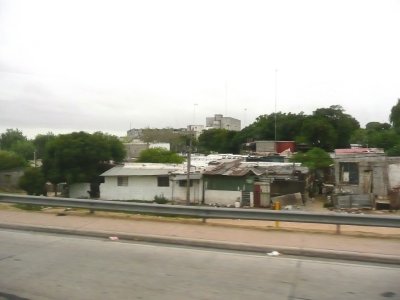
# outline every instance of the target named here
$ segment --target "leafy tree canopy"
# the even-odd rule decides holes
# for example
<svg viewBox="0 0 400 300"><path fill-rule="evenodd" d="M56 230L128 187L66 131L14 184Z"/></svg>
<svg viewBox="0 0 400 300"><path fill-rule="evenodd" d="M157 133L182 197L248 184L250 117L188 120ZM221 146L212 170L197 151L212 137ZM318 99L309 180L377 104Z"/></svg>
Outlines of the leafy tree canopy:
<svg viewBox="0 0 400 300"><path fill-rule="evenodd" d="M323 117L317 116L313 116L315 117L310 117L305 120L302 127L302 132L305 139L307 143L315 147L323 148L327 151L332 151L336 146L336 142L338 137L334 127L331 123L326 121Z"/></svg>
<svg viewBox="0 0 400 300"><path fill-rule="evenodd" d="M45 185L46 181L44 176L40 168L27 168L24 173L24 175L20 178L19 183L19 187L26 191L29 195L44 195L46 194Z"/></svg>
<svg viewBox="0 0 400 300"><path fill-rule="evenodd" d="M364 129L369 130L380 131L389 130L391 127L392 126L388 123L372 122L370 122L366 124L366 128Z"/></svg>
<svg viewBox="0 0 400 300"><path fill-rule="evenodd" d="M45 154L45 149L48 142L55 138L55 135L52 133L50 132L46 134L39 134L34 138L33 142L36 152L37 159L38 158L43 158Z"/></svg>
<svg viewBox="0 0 400 300"><path fill-rule="evenodd" d="M349 146L352 133L356 130L360 128L359 122L353 117L348 114L346 114L344 109L339 105L333 105L328 108L320 108L314 111L313 115L321 118L326 120L333 128L336 133L336 139L334 142L334 148L346 148ZM332 150L324 147L323 148L327 150Z"/></svg>
<svg viewBox="0 0 400 300"><path fill-rule="evenodd" d="M183 162L184 158L173 152L162 148L151 148L145 150L141 152L139 157L138 162L153 163L174 163L178 164Z"/></svg>
<svg viewBox="0 0 400 300"><path fill-rule="evenodd" d="M393 127L396 131L396 132L400 133L400 98L399 98L396 105L393 106L390 114L389 119Z"/></svg>
<svg viewBox="0 0 400 300"><path fill-rule="evenodd" d="M109 166L109 161L121 162L125 156L125 150L123 145L117 137L99 132L92 134L84 132L75 132L70 134L59 135L47 143L45 154L43 160L43 171L47 179L54 183L67 182L67 183L82 182L93 182L99 174L105 171Z"/></svg>
<svg viewBox="0 0 400 300"><path fill-rule="evenodd" d="M11 150L12 146L16 143L19 142L23 142L27 141L27 139L20 130L16 129L6 129L6 132L1 134L0 139L0 149L5 150Z"/></svg>
<svg viewBox="0 0 400 300"><path fill-rule="evenodd" d="M235 138L238 133L235 131L229 131L225 129L210 129L205 131L199 136L198 143L198 147L201 152L207 153L211 152L224 153L238 153L241 144L235 143L236 139Z"/></svg>
<svg viewBox="0 0 400 300"><path fill-rule="evenodd" d="M31 160L34 159L35 146L34 145L31 141L27 141L19 140L12 144L11 148L10 146L10 151L12 151L18 154L22 157L27 160Z"/></svg>
<svg viewBox="0 0 400 300"><path fill-rule="evenodd" d="M309 169L314 170L328 167L333 164L333 160L327 152L320 148L315 147L304 153L299 153L295 154L292 158L292 161L297 162L299 162L308 167Z"/></svg>
<svg viewBox="0 0 400 300"><path fill-rule="evenodd" d="M20 167L24 167L26 166L26 162L22 157L17 154L13 152L9 151L0 150L0 170L7 170Z"/></svg>

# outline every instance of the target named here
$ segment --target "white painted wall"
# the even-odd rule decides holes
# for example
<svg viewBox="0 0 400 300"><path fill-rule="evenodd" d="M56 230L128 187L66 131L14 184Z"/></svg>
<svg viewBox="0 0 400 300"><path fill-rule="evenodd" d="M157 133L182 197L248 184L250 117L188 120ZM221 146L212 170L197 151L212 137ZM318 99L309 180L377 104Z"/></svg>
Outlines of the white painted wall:
<svg viewBox="0 0 400 300"><path fill-rule="evenodd" d="M388 167L389 186L390 189L395 188L400 186L400 164L390 164Z"/></svg>
<svg viewBox="0 0 400 300"><path fill-rule="evenodd" d="M171 181L171 195L168 199L172 199L176 202L181 203L183 204L186 203L186 187L183 187L179 186L179 182L177 181ZM200 204L202 200L202 180L195 180L192 187L190 187L190 201L191 203Z"/></svg>
<svg viewBox="0 0 400 300"><path fill-rule="evenodd" d="M171 200L171 183L169 187L157 187L157 176L129 176L128 181L128 186L117 186L117 177L105 177L105 182L100 185L100 198L106 200L136 200L153 201L155 196L164 195L167 199Z"/></svg>
<svg viewBox="0 0 400 300"><path fill-rule="evenodd" d="M88 191L90 191L90 183L75 183L68 186L69 190L69 197L72 198L90 198Z"/></svg>
<svg viewBox="0 0 400 300"><path fill-rule="evenodd" d="M205 193L205 204L213 204L217 203L221 205L234 205L237 199L241 199L241 191L234 191L214 190L206 190Z"/></svg>

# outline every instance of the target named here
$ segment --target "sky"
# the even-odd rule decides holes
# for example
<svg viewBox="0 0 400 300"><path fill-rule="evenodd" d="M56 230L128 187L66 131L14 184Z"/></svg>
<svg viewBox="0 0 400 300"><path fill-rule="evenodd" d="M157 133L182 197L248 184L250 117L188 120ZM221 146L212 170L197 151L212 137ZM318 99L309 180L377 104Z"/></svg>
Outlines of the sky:
<svg viewBox="0 0 400 300"><path fill-rule="evenodd" d="M75 131L101 131L122 136L131 128L183 128L190 124L205 125L205 118L218 114L240 119L245 127L250 124L259 116L277 111L310 114L318 108L340 105L363 126L370 121L388 122L390 111L400 97L400 0L260 0L203 0L199 1L185 0L108 1L94 0L56 0L42 1L0 0L0 133L9 128L17 128L30 138L40 133L65 133Z"/></svg>

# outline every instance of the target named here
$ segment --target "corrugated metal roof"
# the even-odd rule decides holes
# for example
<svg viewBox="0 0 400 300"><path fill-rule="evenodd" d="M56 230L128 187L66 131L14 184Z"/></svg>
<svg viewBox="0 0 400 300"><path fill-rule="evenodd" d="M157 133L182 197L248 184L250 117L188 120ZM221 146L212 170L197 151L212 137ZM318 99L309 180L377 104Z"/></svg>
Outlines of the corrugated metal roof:
<svg viewBox="0 0 400 300"><path fill-rule="evenodd" d="M288 175L293 174L293 171L299 171L302 173L308 173L308 168L299 166L299 164L285 163L275 163L255 162L251 163L247 162L236 161L234 162L227 162L214 166L209 166L203 174L206 175L238 176L244 176L250 173L252 173L257 176L266 175Z"/></svg>
<svg viewBox="0 0 400 300"><path fill-rule="evenodd" d="M336 155L353 154L360 154L369 153L380 154L384 154L384 150L379 148L350 148L348 149L336 149L334 150Z"/></svg>
<svg viewBox="0 0 400 300"><path fill-rule="evenodd" d="M130 164L126 164L123 166L117 166L107 171L99 176L146 176L163 175L167 175L172 172L184 170L184 165L162 164L153 164L145 163L147 164L137 163Z"/></svg>

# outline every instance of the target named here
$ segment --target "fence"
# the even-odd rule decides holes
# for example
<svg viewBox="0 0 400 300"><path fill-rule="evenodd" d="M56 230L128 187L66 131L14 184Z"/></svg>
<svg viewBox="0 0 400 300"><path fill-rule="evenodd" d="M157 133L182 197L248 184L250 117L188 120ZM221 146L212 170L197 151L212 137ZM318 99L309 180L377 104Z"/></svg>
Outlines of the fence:
<svg viewBox="0 0 400 300"><path fill-rule="evenodd" d="M400 216L393 216L359 215L339 213L315 213L295 211L274 211L262 209L222 208L195 206L167 205L138 203L115 201L109 201L85 199L79 199L52 197L34 196L7 194L0 194L0 202L9 203L30 204L43 206L60 207L78 208L103 211L110 211L134 213L143 213L159 215L180 216L192 217L206 219L212 218L223 219L232 219L255 220L310 223L333 224L337 224L337 232L340 233L340 225L350 225L400 228Z"/></svg>

